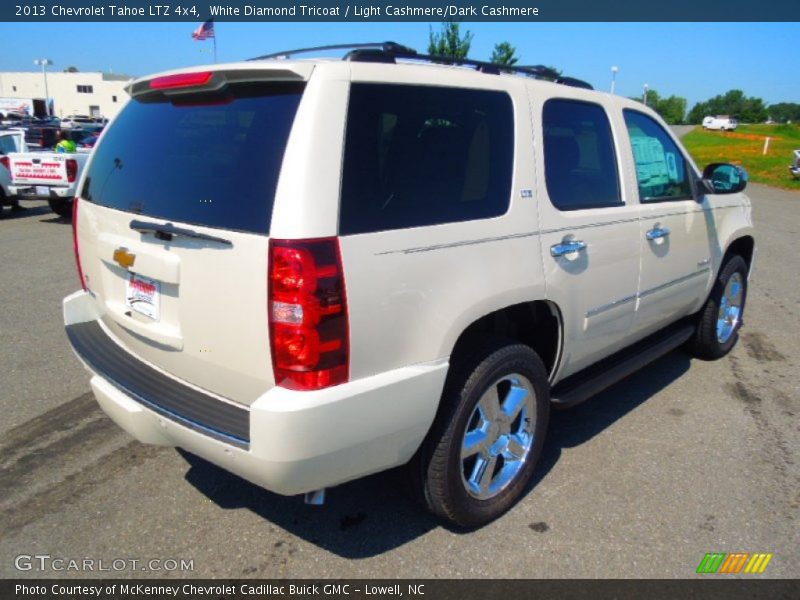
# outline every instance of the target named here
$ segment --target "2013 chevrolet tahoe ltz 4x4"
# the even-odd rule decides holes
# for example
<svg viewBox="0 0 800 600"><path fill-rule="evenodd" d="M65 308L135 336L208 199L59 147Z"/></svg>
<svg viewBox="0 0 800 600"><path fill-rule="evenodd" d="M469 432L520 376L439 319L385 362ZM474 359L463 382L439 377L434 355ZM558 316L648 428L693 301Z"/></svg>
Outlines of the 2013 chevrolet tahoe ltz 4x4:
<svg viewBox="0 0 800 600"><path fill-rule="evenodd" d="M74 206L74 241L82 289L64 300L65 327L74 349L91 373L91 386L101 406L123 428L143 442L181 447L279 494L307 494L406 463L421 497L433 513L462 526L480 525L504 513L524 491L541 453L551 405L575 405L680 344L706 360L724 356L738 340L754 248L753 227L743 168L719 163L700 171L657 114L635 101L595 91L576 79L537 80L548 69L520 67L515 74L473 61L444 66L396 44L351 50L343 60L256 60L166 73L133 81L130 102L109 127L87 165Z"/></svg>

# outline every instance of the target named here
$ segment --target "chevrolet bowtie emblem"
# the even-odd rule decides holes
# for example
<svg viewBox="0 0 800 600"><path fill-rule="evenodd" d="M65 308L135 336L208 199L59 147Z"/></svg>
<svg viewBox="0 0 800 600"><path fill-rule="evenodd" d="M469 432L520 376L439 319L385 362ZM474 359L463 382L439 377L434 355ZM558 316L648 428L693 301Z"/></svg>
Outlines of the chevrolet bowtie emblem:
<svg viewBox="0 0 800 600"><path fill-rule="evenodd" d="M114 251L113 258L114 261L124 268L129 268L134 265L135 259L135 254L129 253L127 249L122 246Z"/></svg>

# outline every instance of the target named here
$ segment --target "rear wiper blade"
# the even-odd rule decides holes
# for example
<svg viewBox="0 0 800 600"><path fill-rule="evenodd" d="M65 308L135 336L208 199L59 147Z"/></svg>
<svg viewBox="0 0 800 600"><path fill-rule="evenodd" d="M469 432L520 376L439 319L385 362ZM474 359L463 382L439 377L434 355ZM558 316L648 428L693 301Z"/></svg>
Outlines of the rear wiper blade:
<svg viewBox="0 0 800 600"><path fill-rule="evenodd" d="M130 223L130 229L143 233L152 232L157 239L168 241L172 240L174 236L180 236L210 241L229 246L233 245L230 240L183 228L176 227L170 223L163 224L133 220Z"/></svg>

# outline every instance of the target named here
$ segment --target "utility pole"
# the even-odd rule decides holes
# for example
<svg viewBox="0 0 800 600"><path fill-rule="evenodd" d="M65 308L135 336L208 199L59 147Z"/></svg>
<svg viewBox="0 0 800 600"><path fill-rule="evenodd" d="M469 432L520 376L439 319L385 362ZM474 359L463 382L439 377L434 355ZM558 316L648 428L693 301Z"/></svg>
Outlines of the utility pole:
<svg viewBox="0 0 800 600"><path fill-rule="evenodd" d="M49 95L47 81L46 70L46 66L54 64L52 60L45 58L34 60L34 64L41 66L44 79L46 107L46 113L48 118L51 117L49 99Z"/></svg>

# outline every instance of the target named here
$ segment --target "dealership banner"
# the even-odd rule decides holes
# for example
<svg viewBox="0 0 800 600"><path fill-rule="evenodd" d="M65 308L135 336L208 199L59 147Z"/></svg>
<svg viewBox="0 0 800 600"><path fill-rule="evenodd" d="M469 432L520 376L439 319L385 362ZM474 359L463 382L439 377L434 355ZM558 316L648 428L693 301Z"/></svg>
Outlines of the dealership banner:
<svg viewBox="0 0 800 600"><path fill-rule="evenodd" d="M463 21L534 22L538 21L575 22L733 22L762 21L781 22L797 20L797 0L727 0L723 2L698 2L694 0L544 0L506 0L499 2L451 0L395 0L351 3L344 0L232 0L217 2L185 0L42 0L23 2L10 0L0 3L0 22L55 22L81 21L86 22L205 21L212 18L218 21L293 21L340 22Z"/></svg>
<svg viewBox="0 0 800 600"><path fill-rule="evenodd" d="M402 598L418 600L482 600L497 598L518 600L556 598L560 600L582 599L591 594L592 600L604 600L645 597L650 600L686 598L737 600L764 598L775 599L800 597L800 582L795 580L741 579L704 579L691 580L426 580L193 580L122 580L118 579L0 580L0 598L7 600L33 599L38 600L170 600L174 599L257 600L290 598L296 600L384 600L390 598Z"/></svg>

